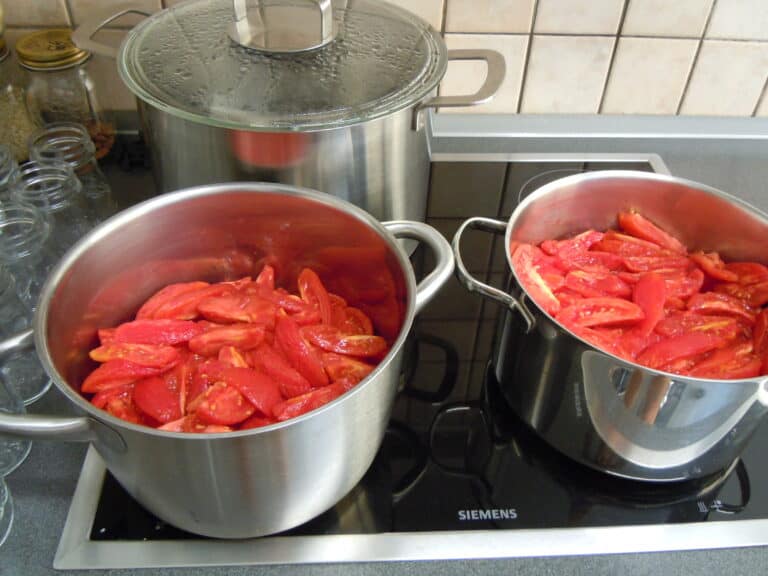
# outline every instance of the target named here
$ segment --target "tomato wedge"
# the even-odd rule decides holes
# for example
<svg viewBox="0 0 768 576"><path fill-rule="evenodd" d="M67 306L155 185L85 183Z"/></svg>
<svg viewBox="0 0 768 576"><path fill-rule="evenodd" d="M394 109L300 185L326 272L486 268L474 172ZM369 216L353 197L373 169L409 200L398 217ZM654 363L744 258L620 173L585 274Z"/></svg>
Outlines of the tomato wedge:
<svg viewBox="0 0 768 576"><path fill-rule="evenodd" d="M196 292L211 285L206 282L190 282L188 283L180 283L168 285L157 292L146 301L137 312L136 319L142 319L155 318L157 310L167 305L183 295L192 292Z"/></svg>
<svg viewBox="0 0 768 576"><path fill-rule="evenodd" d="M189 349L196 354L204 356L212 356L217 355L223 346L235 346L242 350L246 350L258 347L264 340L265 329L262 325L248 324L234 324L226 326L216 326L193 338L188 343Z"/></svg>
<svg viewBox="0 0 768 576"><path fill-rule="evenodd" d="M541 249L548 254L552 256L556 256L564 261L568 261L578 254L585 252L596 243L603 239L604 233L594 230L588 230L570 238L559 240L547 240L541 243Z"/></svg>
<svg viewBox="0 0 768 576"><path fill-rule="evenodd" d="M322 362L325 370L332 381L347 380L357 383L364 379L376 367L364 362L351 358L347 356L329 352L322 355Z"/></svg>
<svg viewBox="0 0 768 576"><path fill-rule="evenodd" d="M599 297L603 296L628 297L632 294L632 289L629 284L616 275L608 271L603 272L579 270L572 270L565 276L564 285L571 290L580 294L585 297Z"/></svg>
<svg viewBox="0 0 768 576"><path fill-rule="evenodd" d="M113 329L109 342L164 345L174 345L186 342L203 331L202 327L194 321L166 319L147 319L126 322ZM102 344L106 343L102 338Z"/></svg>
<svg viewBox="0 0 768 576"><path fill-rule="evenodd" d="M644 318L638 324L636 328L640 336L645 337L649 336L664 315L664 306L666 299L666 285L663 278L656 273L650 272L642 276L634 287L632 298L634 302L643 310Z"/></svg>
<svg viewBox="0 0 768 576"><path fill-rule="evenodd" d="M275 380L279 387L282 394L285 398L289 398L309 392L312 388L310 382L290 365L287 360L272 347L268 344L264 344L250 354L254 367L260 370Z"/></svg>
<svg viewBox="0 0 768 576"><path fill-rule="evenodd" d="M217 323L234 323L238 322L256 324L273 327L275 315L277 311L277 305L270 301L244 292L234 292L225 295L208 297L204 299L197 305L197 309L202 317Z"/></svg>
<svg viewBox="0 0 768 576"><path fill-rule="evenodd" d="M687 306L689 310L707 314L721 314L738 316L750 323L755 322L755 313L753 309L737 298L729 295L712 292L701 293L695 294L688 299Z"/></svg>
<svg viewBox="0 0 768 576"><path fill-rule="evenodd" d="M320 359L316 353L302 336L296 323L292 317L277 317L275 329L275 335L276 343L285 354L290 364L315 387L326 386L329 382L328 377L324 370Z"/></svg>
<svg viewBox="0 0 768 576"><path fill-rule="evenodd" d="M736 274L737 278L735 281L741 284L749 285L758 283L768 281L768 269L765 265L754 262L734 262L725 264L725 269Z"/></svg>
<svg viewBox="0 0 768 576"><path fill-rule="evenodd" d="M312 270L308 268L304 268L300 273L298 277L298 287L301 298L318 309L322 323L327 325L331 324L331 302L328 293L317 274Z"/></svg>
<svg viewBox="0 0 768 576"><path fill-rule="evenodd" d="M724 263L717 252L712 252L706 253L702 251L690 253L689 258L698 265L703 270L705 274L714 279L727 282L737 282L739 278L738 274L732 270L727 269Z"/></svg>
<svg viewBox="0 0 768 576"><path fill-rule="evenodd" d="M623 257L634 256L656 257L669 256L674 256L676 252L663 248L657 244L637 237L621 233L613 230L608 230L605 234L602 240L594 244L592 248L598 251L612 253Z"/></svg>
<svg viewBox="0 0 768 576"><path fill-rule="evenodd" d="M554 318L566 326L579 325L587 327L636 323L643 320L645 316L642 309L637 304L620 298L610 297L600 297L596 298L585 298L562 309Z"/></svg>
<svg viewBox="0 0 768 576"><path fill-rule="evenodd" d="M275 416L278 421L282 421L299 416L310 411L318 408L326 404L332 400L340 396L346 391L344 386L340 384L331 384L315 390L314 390L303 395L292 398L278 404L274 409Z"/></svg>
<svg viewBox="0 0 768 576"><path fill-rule="evenodd" d="M225 382L217 382L205 391L202 399L196 407L195 414L198 419L205 424L230 426L241 422L252 415L256 409L253 404L246 400L237 388Z"/></svg>
<svg viewBox="0 0 768 576"><path fill-rule="evenodd" d="M560 308L560 304L557 298L536 269L534 265L534 246L527 244L519 244L514 251L511 258L512 265L522 286L537 305L550 314L555 314Z"/></svg>
<svg viewBox="0 0 768 576"><path fill-rule="evenodd" d="M226 369L222 377L223 381L235 387L258 411L262 415L266 417L272 417L274 406L283 400L278 384L271 378L253 369L232 367Z"/></svg>
<svg viewBox="0 0 768 576"><path fill-rule="evenodd" d="M124 359L115 359L103 363L87 376L81 386L81 392L88 393L96 393L106 389L127 384L148 376L158 375L165 371L165 368L159 367L141 365Z"/></svg>
<svg viewBox="0 0 768 576"><path fill-rule="evenodd" d="M139 365L163 369L171 368L179 359L180 355L179 350L171 346L125 343L116 342L111 344L97 347L90 352L91 359L103 363L112 360L122 359Z"/></svg>
<svg viewBox="0 0 768 576"><path fill-rule="evenodd" d="M656 333L666 337L679 335L688 332L709 332L721 336L727 340L733 339L748 332L750 327L736 316L725 316L701 314L687 311L670 314L658 322L655 328Z"/></svg>
<svg viewBox="0 0 768 576"><path fill-rule="evenodd" d="M301 333L309 342L326 351L358 357L382 357L388 348L386 341L380 336L357 335L345 336L337 329L332 326L322 324L302 327Z"/></svg>
<svg viewBox="0 0 768 576"><path fill-rule="evenodd" d="M133 401L138 409L158 422L165 423L178 419L182 416L182 412L178 390L172 389L166 380L160 377L149 377L136 382L133 392Z"/></svg>
<svg viewBox="0 0 768 576"><path fill-rule="evenodd" d="M663 230L637 212L622 212L618 214L618 223L621 229L635 237L648 241L679 254L686 254L688 249L676 238Z"/></svg>
<svg viewBox="0 0 768 576"><path fill-rule="evenodd" d="M696 363L688 372L690 376L712 379L735 379L750 378L760 374L761 366L761 360L753 352L752 342L746 341L739 341L727 347L716 350L706 358Z"/></svg>
<svg viewBox="0 0 768 576"><path fill-rule="evenodd" d="M687 257L681 256L628 256L624 258L624 263L627 269L632 272L645 272L655 270L673 270L677 269L684 270L688 269L692 265Z"/></svg>
<svg viewBox="0 0 768 576"><path fill-rule="evenodd" d="M674 362L693 358L699 355L713 350L721 346L726 342L725 338L714 333L698 331L685 333L667 338L650 345L637 356L637 362L651 368L660 369L666 369Z"/></svg>

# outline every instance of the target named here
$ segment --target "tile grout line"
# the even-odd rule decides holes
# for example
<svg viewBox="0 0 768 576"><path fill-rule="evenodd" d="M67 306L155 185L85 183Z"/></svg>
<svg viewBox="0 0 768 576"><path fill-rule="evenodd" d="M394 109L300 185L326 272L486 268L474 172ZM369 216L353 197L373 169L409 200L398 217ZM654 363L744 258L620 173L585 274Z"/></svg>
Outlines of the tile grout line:
<svg viewBox="0 0 768 576"><path fill-rule="evenodd" d="M706 35L709 29L713 14L718 1L719 0L713 0L698 42L686 79L675 113L676 117L680 115L689 90L695 68L696 68Z"/></svg>
<svg viewBox="0 0 768 576"><path fill-rule="evenodd" d="M624 0L619 22L614 38L614 43L604 81L596 114L601 114L603 110L609 81L613 70L616 57L618 51L619 41L624 25L629 6L630 0Z"/></svg>
<svg viewBox="0 0 768 576"><path fill-rule="evenodd" d="M766 98L766 92L768 92L768 76L767 74L764 82L762 91L760 97L758 98L752 113L750 117L756 117L761 105Z"/></svg>
<svg viewBox="0 0 768 576"><path fill-rule="evenodd" d="M69 27L72 28L74 25L74 20L71 5L71 0L64 0L63 4L68 22Z"/></svg>
<svg viewBox="0 0 768 576"><path fill-rule="evenodd" d="M441 34L444 39L447 32L447 20L448 4L448 0L442 0L442 18L440 30ZM162 0L165 1L167 0Z"/></svg>
<svg viewBox="0 0 768 576"><path fill-rule="evenodd" d="M616 34L599 33L580 33L558 32L536 32L535 36L552 37L561 37L608 38L613 38L617 36ZM652 40L656 39L673 40L699 40L699 36L687 36L667 34L657 35L629 34L622 34L621 38L642 39L647 39ZM529 32L507 32L447 31L448 34L458 34L468 36L530 36ZM749 38L717 37L706 38L708 41L715 42L749 43L760 44L768 44L768 40Z"/></svg>
<svg viewBox="0 0 768 576"><path fill-rule="evenodd" d="M521 77L520 87L518 93L518 100L515 113L520 114L522 110L523 97L532 49L534 32L538 10L539 0L534 0L531 18L530 27L528 34L528 39Z"/></svg>

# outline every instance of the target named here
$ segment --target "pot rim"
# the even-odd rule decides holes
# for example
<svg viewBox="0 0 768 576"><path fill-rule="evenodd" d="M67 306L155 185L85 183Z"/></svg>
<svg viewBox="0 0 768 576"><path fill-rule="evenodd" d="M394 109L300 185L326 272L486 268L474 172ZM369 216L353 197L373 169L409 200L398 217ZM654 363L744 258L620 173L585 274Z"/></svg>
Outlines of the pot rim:
<svg viewBox="0 0 768 576"><path fill-rule="evenodd" d="M116 214L93 229L68 250L49 274L41 290L38 307L33 318L34 340L38 358L57 389L94 419L113 426L164 438L172 438L204 441L237 438L269 433L294 425L298 425L334 407L345 399L361 392L362 387L371 385L401 351L415 318L416 279L412 266L396 239L385 226L364 210L338 197L302 187L264 182L232 182L191 187L168 193L146 200ZM407 304L400 332L387 354L369 375L348 391L321 407L291 419L266 426L239 431L200 434L167 431L128 422L95 407L61 376L52 362L48 352L46 332L48 313L52 296L67 272L83 253L99 240L124 224L151 213L157 209L196 198L227 194L233 192L276 193L288 195L323 204L351 215L370 227L383 239L396 257L403 273L407 297Z"/></svg>
<svg viewBox="0 0 768 576"><path fill-rule="evenodd" d="M759 218L768 226L768 214L760 210L743 200L714 187L684 178L670 175L631 170L600 170L602 171L585 172L563 177L543 185L524 198L513 211L507 223L504 239L506 261L517 285L525 296L526 305L533 304L537 312L545 317L551 322L587 347L608 356L623 364L679 380L707 382L740 383L754 383L759 381L768 386L768 374L752 378L732 379L718 379L687 376L648 367L622 358L587 341L564 326L538 305L523 286L513 266L509 247L516 221L528 206L564 187L572 184L616 178L623 178L633 180L648 180L686 186L728 201Z"/></svg>

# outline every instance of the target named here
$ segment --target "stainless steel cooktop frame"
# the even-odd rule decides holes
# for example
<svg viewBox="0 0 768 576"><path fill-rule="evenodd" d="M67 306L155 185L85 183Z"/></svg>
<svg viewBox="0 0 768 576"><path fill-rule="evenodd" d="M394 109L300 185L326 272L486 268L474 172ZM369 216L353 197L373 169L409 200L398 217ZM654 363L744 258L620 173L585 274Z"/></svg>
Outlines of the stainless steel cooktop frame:
<svg viewBox="0 0 768 576"><path fill-rule="evenodd" d="M89 538L106 469L99 454L91 447L87 453L53 563L55 569L98 569L291 564L509 558L673 551L760 546L768 545L768 520L742 520L611 527L411 532L353 535L277 536L246 540L112 541L93 541ZM599 162L606 163L648 162L656 173L671 173L657 154L527 154L509 153L487 154L461 153L439 153L432 156L432 162Z"/></svg>

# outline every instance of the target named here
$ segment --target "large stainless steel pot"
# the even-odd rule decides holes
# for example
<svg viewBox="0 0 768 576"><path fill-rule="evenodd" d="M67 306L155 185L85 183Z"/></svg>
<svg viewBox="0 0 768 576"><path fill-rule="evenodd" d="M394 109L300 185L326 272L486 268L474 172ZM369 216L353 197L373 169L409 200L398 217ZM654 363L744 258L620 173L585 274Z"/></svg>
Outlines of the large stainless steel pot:
<svg viewBox="0 0 768 576"><path fill-rule="evenodd" d="M522 201L507 223L479 217L465 221L456 234L453 241L458 277L468 289L500 302L509 309L503 314L493 353L494 371L510 407L551 445L580 462L615 475L643 480L669 481L703 477L725 468L737 458L768 409L768 378L720 381L686 377L645 368L597 349L562 326L540 308L521 290L507 250L507 262L513 274L507 291L486 285L470 276L462 262L459 242L467 229L476 228L505 235L505 247L512 241L537 243L545 239L568 236L588 228L603 229L616 226L616 213L633 208L673 233L692 249L718 250L725 259L765 261L765 243L768 238L768 216L722 191L684 179L631 171L603 171L570 176L545 185Z"/></svg>
<svg viewBox="0 0 768 576"><path fill-rule="evenodd" d="M91 39L101 26L123 14L143 11L129 3L81 25L72 36L79 47L117 57L120 75L137 99L144 132L150 143L158 190L164 192L200 184L241 180L271 181L310 187L346 199L381 219L425 220L429 169L427 109L440 107L469 106L490 100L506 75L503 55L491 50L447 50L440 33L411 13L379 0L263 0L247 11L247 0L193 0L153 14L128 33L118 52ZM487 62L487 78L476 94L465 96L434 96L449 60L479 60ZM274 39L311 36L315 29L328 37L307 41L307 47L283 46ZM274 29L292 34L270 34Z"/></svg>
<svg viewBox="0 0 768 576"><path fill-rule="evenodd" d="M308 190L273 184L235 183L194 188L164 195L128 209L99 226L73 247L51 273L42 291L33 326L35 347L42 363L57 387L85 415L73 418L0 415L0 431L30 438L91 441L117 480L147 509L176 527L207 536L237 538L265 535L293 527L329 509L359 481L375 456L388 421L400 374L403 346L415 316L453 272L453 259L448 241L426 224L400 221L381 224L361 209L333 197ZM368 310L379 332L391 335L392 349L375 370L359 385L335 401L299 418L259 429L232 433L201 435L166 432L127 423L93 407L77 390L85 375L94 367L87 354L97 341L96 329L128 320L147 296L168 283L198 279L216 281L256 273L266 259L275 263L282 283L290 287L303 266L315 269L329 288ZM412 268L396 239L411 238L427 244L437 255L436 268L417 285ZM3 343L0 352L31 342L31 331Z"/></svg>

